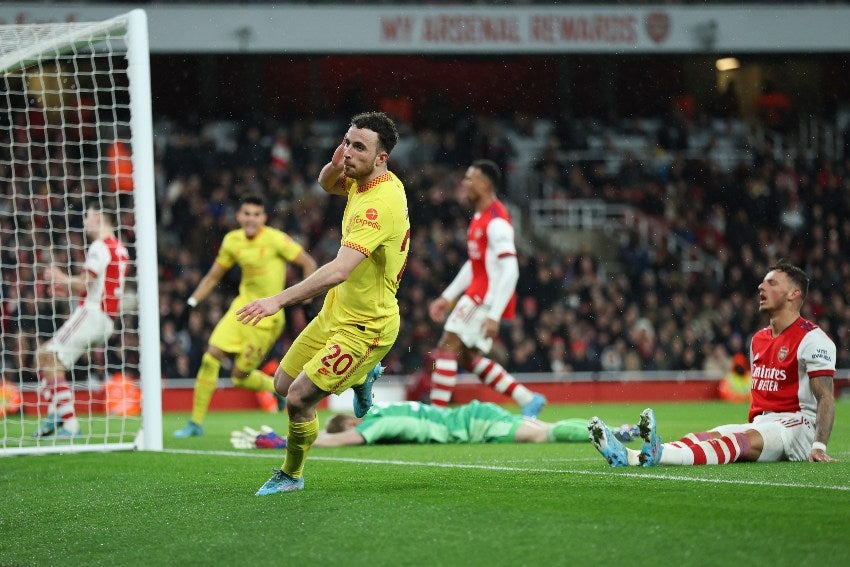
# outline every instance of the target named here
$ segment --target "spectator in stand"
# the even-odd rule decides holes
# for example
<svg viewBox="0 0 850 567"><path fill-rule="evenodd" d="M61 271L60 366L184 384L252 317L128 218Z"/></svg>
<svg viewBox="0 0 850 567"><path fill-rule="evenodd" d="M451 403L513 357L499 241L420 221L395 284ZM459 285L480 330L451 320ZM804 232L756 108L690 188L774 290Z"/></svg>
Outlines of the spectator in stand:
<svg viewBox="0 0 850 567"><path fill-rule="evenodd" d="M751 401L751 376L749 367L749 363L745 354L741 352L737 352L733 357L731 366L726 374L718 385L718 391L720 398L726 401L735 403Z"/></svg>
<svg viewBox="0 0 850 567"><path fill-rule="evenodd" d="M698 223L695 239L714 245L725 275L719 290L718 318L699 328L700 342L690 339L687 358L682 337L698 315L693 309L701 304L705 277L689 278L678 257L665 246L655 247L636 238L625 255L628 277L611 276L613 263L605 263L604 277L595 281L575 277L574 253L552 253L538 263L534 256L520 255L519 305L552 284L555 301L517 321L530 329L540 326L569 343L573 316L590 322L600 335L608 335L608 344L627 337L620 316L633 306L645 312L647 293L652 291L660 304L657 314L647 317L656 329L657 350L670 353L663 364L655 353L653 368L694 371L712 346L744 335L757 324L758 313L746 298L758 284L762 272L777 256L794 254L812 276L812 287L821 289L830 307L825 316L839 346L839 368L850 355L849 340L842 335L849 324L844 299L850 295L850 259L839 251L850 248L850 193L846 190L850 165L843 159L795 159L792 174L786 161L776 161L777 147L772 136L762 139L750 138L737 166L727 170L712 164L712 158L669 154L662 168L653 160L645 162L647 186L657 186L661 192L649 200L593 173L587 162L571 164L567 177L566 196L604 198L631 205L644 214L658 215L658 198L672 221L691 209ZM208 268L216 251L202 243L219 240L231 228L226 217L215 222L205 209L204 188L223 184L233 201L242 171L232 154L235 144L206 148L191 126L178 125L158 156L165 174L164 187L168 188L160 202L160 227L162 272L163 320L179 318L168 298L182 299ZM453 191L456 170L447 163L411 163L407 166L411 200L412 244L406 284L400 287L399 300L404 322L396 346L399 373L414 373L439 335L421 304L422 297L433 297L460 267L465 258L465 214ZM320 263L328 259L315 249L327 219L340 217L339 203L304 179L315 179L324 154L314 122L304 121L287 124L259 122L263 136L272 139L279 127L289 128L292 153L291 179L277 180L268 170L258 169L252 184L258 182L274 207L268 222L306 241ZM189 356L194 374L206 343L205 330L213 326L223 309L209 300L192 312L191 344ZM440 141L453 132L459 146L474 158L484 157L484 146L473 143L473 120L455 119L436 126L430 133L436 152ZM805 228L789 241L780 227L780 197L796 179L801 209L807 212ZM560 135L562 148L581 148L598 125L591 119L561 119L558 131L582 133L572 142ZM207 252L189 260L176 259L177 251L199 245ZM690 133L694 140L718 135L696 120ZM796 138L783 138L783 154L804 156L795 146ZM222 280L223 299L234 296L237 280ZM537 263L548 265L552 279L538 279ZM633 363L634 346L627 344L620 358ZM296 329L287 324L280 342L290 341ZM11 320L25 326L35 319L15 315ZM563 363L569 368L573 349L566 348ZM732 119L726 127L730 132L742 125ZM499 338L513 349L509 332ZM510 358L503 365L508 372L516 371ZM479 130L489 122L482 117L478 122ZM842 304L832 309L833 296ZM742 347L727 346L730 353Z"/></svg>
<svg viewBox="0 0 850 567"><path fill-rule="evenodd" d="M781 133L785 133L790 125L790 120L792 116L793 105L789 96L780 90L770 81L766 81L761 92L756 98L754 103L757 114L762 123L769 128Z"/></svg>
<svg viewBox="0 0 850 567"><path fill-rule="evenodd" d="M732 119L740 117L740 104L736 84L734 80L729 80L723 90L719 94L716 100L714 111L715 116L722 118Z"/></svg>

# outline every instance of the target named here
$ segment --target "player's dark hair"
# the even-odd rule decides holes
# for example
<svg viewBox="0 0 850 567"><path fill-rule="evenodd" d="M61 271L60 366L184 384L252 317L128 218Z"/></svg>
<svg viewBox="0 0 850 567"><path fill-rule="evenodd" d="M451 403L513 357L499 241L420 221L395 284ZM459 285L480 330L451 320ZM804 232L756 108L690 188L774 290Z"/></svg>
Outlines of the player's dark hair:
<svg viewBox="0 0 850 567"><path fill-rule="evenodd" d="M800 288L801 292L801 300L805 301L808 291L810 280L804 271L800 268L781 258L775 265L769 268L769 271L780 271L786 274L792 282Z"/></svg>
<svg viewBox="0 0 850 567"><path fill-rule="evenodd" d="M88 201L86 209L92 209L96 211L109 222L112 227L117 228L118 218L115 201L105 196L102 200L94 199Z"/></svg>
<svg viewBox="0 0 850 567"><path fill-rule="evenodd" d="M502 188L502 184L503 180L500 168L498 166L495 162L491 160L482 159L474 161L471 165L479 170L484 176L488 178L497 192L500 192Z"/></svg>
<svg viewBox="0 0 850 567"><path fill-rule="evenodd" d="M328 419L325 428L327 433L339 433L347 430L346 424L348 423L350 416L343 414L337 414Z"/></svg>
<svg viewBox="0 0 850 567"><path fill-rule="evenodd" d="M246 204L256 205L262 207L265 211L265 205L266 205L264 197L260 193L251 192L242 196L239 201L240 202L240 206Z"/></svg>
<svg viewBox="0 0 850 567"><path fill-rule="evenodd" d="M357 114L351 120L351 124L357 128L372 130L378 134L380 149L384 150L389 154L398 142L399 136L398 131L394 122L390 117L383 112L374 111Z"/></svg>

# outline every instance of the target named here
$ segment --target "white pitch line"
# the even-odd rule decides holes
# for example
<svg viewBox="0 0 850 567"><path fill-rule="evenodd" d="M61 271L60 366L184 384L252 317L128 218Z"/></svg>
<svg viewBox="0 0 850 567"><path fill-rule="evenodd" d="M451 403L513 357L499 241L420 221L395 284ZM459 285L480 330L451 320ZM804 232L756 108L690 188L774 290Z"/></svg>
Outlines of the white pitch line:
<svg viewBox="0 0 850 567"><path fill-rule="evenodd" d="M839 491L850 491L850 486L837 486L730 479L714 479L652 473L618 472L604 470L598 471L500 466L457 463L449 463L356 458L346 457L328 457L311 455L308 460L315 461L342 462L346 463L445 468L450 468L507 472L525 472L603 476L614 475L640 479L669 480L703 483L791 488L815 489ZM166 449L162 452L180 454L215 455L220 456L281 459L281 454L261 454L236 451L210 451L182 449Z"/></svg>

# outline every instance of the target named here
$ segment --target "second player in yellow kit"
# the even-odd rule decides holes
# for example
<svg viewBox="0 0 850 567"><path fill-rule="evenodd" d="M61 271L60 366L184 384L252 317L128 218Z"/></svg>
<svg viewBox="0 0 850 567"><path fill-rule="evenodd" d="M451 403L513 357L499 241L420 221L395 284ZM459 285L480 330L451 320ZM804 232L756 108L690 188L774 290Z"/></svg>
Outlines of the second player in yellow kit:
<svg viewBox="0 0 850 567"><path fill-rule="evenodd" d="M255 494L262 495L303 489L302 472L307 453L318 435L319 427L316 407L323 398L350 388L355 390L355 414L364 415L371 403L371 384L380 374L380 361L392 347L399 330L399 315L396 294L407 259L410 231L406 197L402 183L386 168L389 154L399 139L395 124L383 113L371 112L355 115L343 140L319 175L319 183L327 192L347 196L347 203L342 222L341 245L336 257L303 281L271 297L253 301L238 311L238 319L247 324L256 324L288 305L327 292L321 312L299 335L285 356L275 376L276 392L286 396L289 421L285 463Z"/></svg>
<svg viewBox="0 0 850 567"><path fill-rule="evenodd" d="M263 197L251 193L243 198L235 216L241 228L226 233L214 263L187 301L190 309L207 297L231 268L238 265L242 272L238 295L212 332L197 375L194 389L192 415L186 426L174 432L176 439L203 435L202 425L215 391L222 361L226 358L233 358L231 378L235 386L255 391L274 391L273 379L257 369L284 328L284 312L280 311L254 327L242 325L236 318L236 312L250 301L283 290L286 283L286 264L292 263L300 267L305 277L316 270L316 262L302 247L285 233L265 224L267 219Z"/></svg>

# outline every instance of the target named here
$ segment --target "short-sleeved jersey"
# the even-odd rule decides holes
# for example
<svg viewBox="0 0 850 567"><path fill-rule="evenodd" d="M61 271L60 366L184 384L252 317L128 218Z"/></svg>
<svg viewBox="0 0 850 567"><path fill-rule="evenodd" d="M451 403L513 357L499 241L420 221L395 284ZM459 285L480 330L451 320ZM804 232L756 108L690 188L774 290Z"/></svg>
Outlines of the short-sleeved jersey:
<svg viewBox="0 0 850 567"><path fill-rule="evenodd" d="M474 401L468 404L451 408L445 408L414 402L387 404L374 404L355 430L362 435L367 444L386 443L482 443L512 440L516 430L523 423L523 417L511 414L496 404Z"/></svg>
<svg viewBox="0 0 850 567"><path fill-rule="evenodd" d="M810 387L810 378L822 376L833 376L835 372L836 347L833 341L815 324L801 317L774 338L769 327L762 329L755 334L751 342L752 398L749 414L749 422L757 415L767 412L801 412L814 421L818 404Z"/></svg>
<svg viewBox="0 0 850 567"><path fill-rule="evenodd" d="M492 293L489 275L494 269L500 258L516 255L513 229L510 216L502 202L497 199L486 209L476 213L469 225L467 233L467 250L472 269L472 280L465 293L478 305L486 303L488 293ZM502 319L511 320L515 317L516 303L516 292L514 291L502 315Z"/></svg>
<svg viewBox="0 0 850 567"><path fill-rule="evenodd" d="M333 320L344 325L357 325L372 328L385 327L388 319L397 319L399 315L396 293L407 260L410 232L407 202L403 184L393 173L387 172L360 188L353 179L346 179L348 198L342 221L341 245L355 249L368 257L356 267L345 281L328 291L323 308L328 309Z"/></svg>
<svg viewBox="0 0 850 567"><path fill-rule="evenodd" d="M271 296L283 290L286 282L286 263L294 260L303 250L302 246L283 232L272 227L265 226L252 238L248 238L242 228L227 232L215 261L227 270L237 264L242 270L238 296L234 301L234 305L241 306L255 299Z"/></svg>
<svg viewBox="0 0 850 567"><path fill-rule="evenodd" d="M91 280L81 300L81 304L96 306L110 317L116 317L119 313L124 284L129 262L129 254L127 249L116 237L95 240L89 248L83 268L91 275Z"/></svg>

